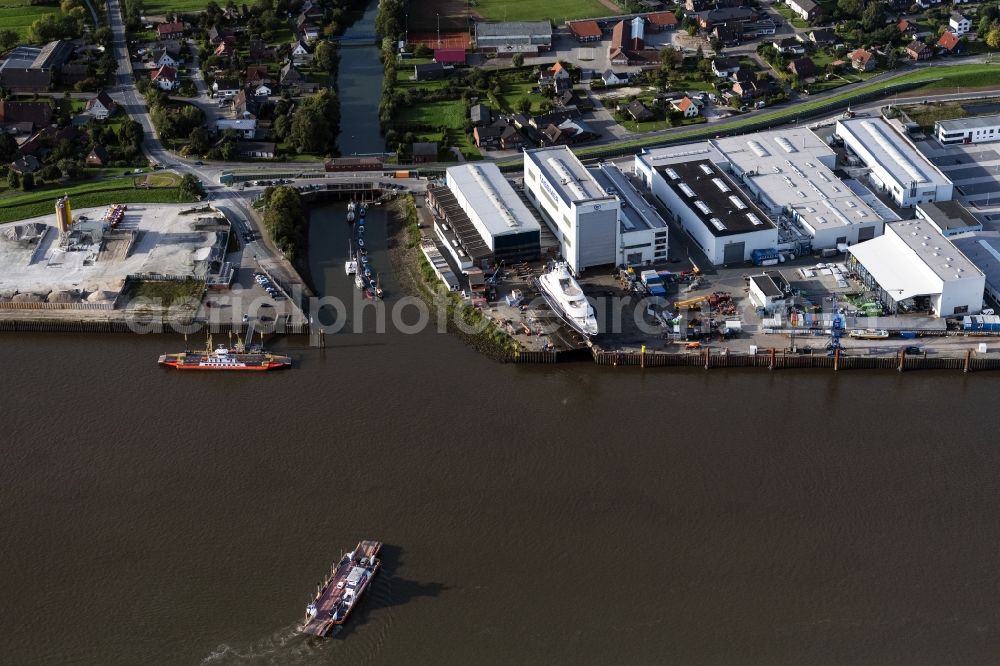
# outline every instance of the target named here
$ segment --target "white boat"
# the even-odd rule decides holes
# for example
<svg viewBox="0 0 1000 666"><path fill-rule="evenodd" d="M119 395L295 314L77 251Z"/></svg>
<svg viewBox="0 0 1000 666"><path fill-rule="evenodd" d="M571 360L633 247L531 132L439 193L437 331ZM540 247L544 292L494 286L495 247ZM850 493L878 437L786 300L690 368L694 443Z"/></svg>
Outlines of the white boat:
<svg viewBox="0 0 1000 666"><path fill-rule="evenodd" d="M365 289L365 284L362 276L359 271L355 276L355 286L359 289Z"/></svg>
<svg viewBox="0 0 1000 666"><path fill-rule="evenodd" d="M537 282L541 294L553 311L572 328L585 336L590 337L598 334L598 326L594 310L577 282L573 277L567 262L555 262L549 271L541 275Z"/></svg>
<svg viewBox="0 0 1000 666"><path fill-rule="evenodd" d="M349 260L345 262L345 275L351 275L356 273L358 266L358 262L353 253L349 244Z"/></svg>

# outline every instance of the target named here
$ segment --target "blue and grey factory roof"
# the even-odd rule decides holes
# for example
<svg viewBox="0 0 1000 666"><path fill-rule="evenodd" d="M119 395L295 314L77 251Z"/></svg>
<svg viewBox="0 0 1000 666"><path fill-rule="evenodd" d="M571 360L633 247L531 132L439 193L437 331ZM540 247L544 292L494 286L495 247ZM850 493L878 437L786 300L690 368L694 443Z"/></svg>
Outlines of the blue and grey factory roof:
<svg viewBox="0 0 1000 666"><path fill-rule="evenodd" d="M634 186L625 174L614 163L602 163L597 167L589 169L594 177L606 192L617 195L620 201L620 208L619 219L621 231L625 233L648 229L663 229L667 226L665 221Z"/></svg>

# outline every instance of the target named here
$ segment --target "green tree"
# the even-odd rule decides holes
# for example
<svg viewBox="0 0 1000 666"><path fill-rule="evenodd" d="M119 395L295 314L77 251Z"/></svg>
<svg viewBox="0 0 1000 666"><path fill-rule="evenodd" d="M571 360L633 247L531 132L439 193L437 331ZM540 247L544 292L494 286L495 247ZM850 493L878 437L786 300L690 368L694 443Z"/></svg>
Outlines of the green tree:
<svg viewBox="0 0 1000 666"><path fill-rule="evenodd" d="M516 53L512 58L512 63L514 67L519 67L523 66L524 62L524 55L521 53Z"/></svg>
<svg viewBox="0 0 1000 666"><path fill-rule="evenodd" d="M23 191L30 191L35 189L35 176L31 173L27 173L22 176L21 182L21 187Z"/></svg>
<svg viewBox="0 0 1000 666"><path fill-rule="evenodd" d="M289 259L293 259L297 248L305 247L308 224L308 219L299 193L295 188L282 186L267 189L265 193L266 208L264 218L265 227L274 243L282 250Z"/></svg>
<svg viewBox="0 0 1000 666"><path fill-rule="evenodd" d="M0 50L5 52L10 50L19 44L21 40L19 33L15 30L5 29L0 31Z"/></svg>
<svg viewBox="0 0 1000 666"><path fill-rule="evenodd" d="M526 115L530 113L532 104L531 99L527 96L522 96L517 100L516 105L516 109L520 114Z"/></svg>
<svg viewBox="0 0 1000 666"><path fill-rule="evenodd" d="M178 186L179 192L184 196L196 198L201 196L204 194L204 190L200 181L192 174L188 173L183 176Z"/></svg>
<svg viewBox="0 0 1000 666"><path fill-rule="evenodd" d="M338 60L338 55L336 49L332 43L322 39L316 46L314 50L314 57L317 64L323 69L332 73L336 71Z"/></svg>
<svg viewBox="0 0 1000 666"><path fill-rule="evenodd" d="M303 103L294 115L289 134L291 142L299 152L312 153L324 152L331 139L331 133L321 111L315 105Z"/></svg>
<svg viewBox="0 0 1000 666"><path fill-rule="evenodd" d="M17 172L11 169L8 173L7 182L9 189L18 189L20 186L20 178Z"/></svg>
<svg viewBox="0 0 1000 666"><path fill-rule="evenodd" d="M122 124L118 132L118 137L121 144L127 146L139 147L142 142L144 134L142 125L137 121L130 119L126 119Z"/></svg>
<svg viewBox="0 0 1000 666"><path fill-rule="evenodd" d="M198 126L194 128L190 133L188 137L189 147L192 152L198 154L204 154L211 146L211 137L208 131L203 127Z"/></svg>
<svg viewBox="0 0 1000 666"><path fill-rule="evenodd" d="M15 159L18 147L15 139L9 134L5 132L0 133L0 162L5 163L9 163Z"/></svg>
<svg viewBox="0 0 1000 666"><path fill-rule="evenodd" d="M1000 48L1000 23L995 22L987 33L985 39L987 46L992 49Z"/></svg>

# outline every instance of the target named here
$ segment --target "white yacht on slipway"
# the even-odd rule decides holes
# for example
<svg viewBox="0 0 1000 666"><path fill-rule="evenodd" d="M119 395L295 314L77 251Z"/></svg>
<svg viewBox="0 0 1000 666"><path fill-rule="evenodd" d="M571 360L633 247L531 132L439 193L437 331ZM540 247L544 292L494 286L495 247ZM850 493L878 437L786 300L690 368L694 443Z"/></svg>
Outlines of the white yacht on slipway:
<svg viewBox="0 0 1000 666"><path fill-rule="evenodd" d="M573 277L568 264L564 262L555 262L551 268L538 279L539 290L543 297L556 314L572 328L587 337L598 335L598 326L594 310L577 282Z"/></svg>

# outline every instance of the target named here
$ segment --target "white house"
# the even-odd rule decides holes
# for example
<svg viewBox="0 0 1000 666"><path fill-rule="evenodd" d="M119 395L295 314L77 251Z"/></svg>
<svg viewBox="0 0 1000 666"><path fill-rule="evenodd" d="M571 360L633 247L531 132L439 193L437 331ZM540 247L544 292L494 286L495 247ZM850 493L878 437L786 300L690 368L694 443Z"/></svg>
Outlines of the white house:
<svg viewBox="0 0 1000 666"><path fill-rule="evenodd" d="M273 92L271 87L265 84L261 84L254 88L253 92L254 96L259 97L267 97L272 96Z"/></svg>
<svg viewBox="0 0 1000 666"><path fill-rule="evenodd" d="M162 91L172 91L177 84L177 73L174 68L167 66L163 66L152 72L150 77L152 82L156 84Z"/></svg>
<svg viewBox="0 0 1000 666"><path fill-rule="evenodd" d="M301 40L297 40L294 44L291 50L291 56L294 64L299 65L309 62L312 58L312 53L307 44Z"/></svg>
<svg viewBox="0 0 1000 666"><path fill-rule="evenodd" d="M94 118L102 120L106 119L118 109L117 105L105 91L101 90L95 97L89 100L86 105L86 113Z"/></svg>
<svg viewBox="0 0 1000 666"><path fill-rule="evenodd" d="M176 68L179 63L166 49L155 49L152 51L153 65L156 68L167 66Z"/></svg>
<svg viewBox="0 0 1000 666"><path fill-rule="evenodd" d="M740 62L734 58L717 57L712 59L711 67L714 75L719 78L728 78L740 70Z"/></svg>
<svg viewBox="0 0 1000 666"><path fill-rule="evenodd" d="M603 83L607 86L615 86L627 84L629 80L629 74L624 72L619 73L609 69L603 73L601 78Z"/></svg>
<svg viewBox="0 0 1000 666"><path fill-rule="evenodd" d="M212 89L216 97L224 99L228 99L236 96L240 90L239 83L235 80L217 79L212 85Z"/></svg>
<svg viewBox="0 0 1000 666"><path fill-rule="evenodd" d="M949 20L949 29L958 36L962 36L971 30L971 20L958 12L951 12Z"/></svg>
<svg viewBox="0 0 1000 666"><path fill-rule="evenodd" d="M685 96L679 100L671 100L671 108L675 111L681 113L686 118L692 118L699 115L699 108L697 104L688 97Z"/></svg>

